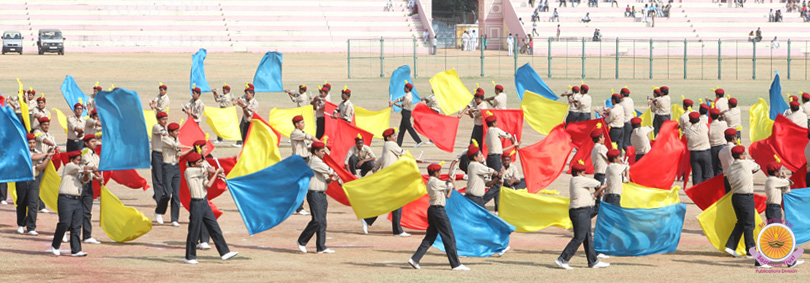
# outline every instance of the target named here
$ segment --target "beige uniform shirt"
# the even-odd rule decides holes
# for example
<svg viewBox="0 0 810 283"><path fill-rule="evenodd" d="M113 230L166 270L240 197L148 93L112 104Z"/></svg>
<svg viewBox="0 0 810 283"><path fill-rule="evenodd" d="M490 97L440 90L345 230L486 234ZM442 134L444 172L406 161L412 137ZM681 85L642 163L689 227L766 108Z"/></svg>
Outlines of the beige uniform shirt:
<svg viewBox="0 0 810 283"><path fill-rule="evenodd" d="M324 98L320 98L320 96L316 97L317 100L315 112L315 117L318 118L323 118L324 116L325 106L325 102L329 102L331 101L330 96L328 93Z"/></svg>
<svg viewBox="0 0 810 283"><path fill-rule="evenodd" d="M82 152L82 159L81 163L80 163L82 167L87 166L95 167L98 168L100 159L98 155L96 154L94 150L88 148L84 148L81 152Z"/></svg>
<svg viewBox="0 0 810 283"><path fill-rule="evenodd" d="M10 95L6 101L7 105L12 107L12 108L15 112L16 113L21 113L21 109L18 96L14 95Z"/></svg>
<svg viewBox="0 0 810 283"><path fill-rule="evenodd" d="M713 120L710 125L709 132L710 146L713 147L722 145L726 143L724 131L728 129L728 127L725 121Z"/></svg>
<svg viewBox="0 0 810 283"><path fill-rule="evenodd" d="M40 173L37 169L36 171L36 167L44 162L45 158L46 157L43 157L37 160L33 160L33 155L44 153L36 148L32 151L29 151L30 154L32 158L32 169L34 173L34 177L38 177Z"/></svg>
<svg viewBox="0 0 810 283"><path fill-rule="evenodd" d="M513 164L509 164L511 165L507 168L505 168L502 178L505 182L514 179L521 180L522 176L518 168L518 167Z"/></svg>
<svg viewBox="0 0 810 283"><path fill-rule="evenodd" d="M728 99L724 96L725 97L717 98L715 101L715 108L722 112L725 111L727 111L729 108L728 103Z"/></svg>
<svg viewBox="0 0 810 283"><path fill-rule="evenodd" d="M572 177L569 183L569 188L570 202L569 209L571 209L594 206L595 202L594 194L589 189L601 187L601 183L594 179L583 176Z"/></svg>
<svg viewBox="0 0 810 283"><path fill-rule="evenodd" d="M468 182L466 192L466 194L470 194L474 196L482 197L486 190L486 182L491 179L491 175L496 171L480 162L471 161L468 167Z"/></svg>
<svg viewBox="0 0 810 283"><path fill-rule="evenodd" d="M215 97L215 102L217 102L220 108L224 108L229 107L233 105L233 97L231 93L230 92L227 94L221 94Z"/></svg>
<svg viewBox="0 0 810 283"><path fill-rule="evenodd" d="M654 128L650 126L646 126L644 127L640 127L632 130L630 141L635 150L636 154L645 154L649 152L651 148L649 137L649 133L654 132Z"/></svg>
<svg viewBox="0 0 810 283"><path fill-rule="evenodd" d="M765 183L765 191L767 199L766 204L782 204L782 194L791 192L790 186L792 183L789 179L785 179L774 176L769 176Z"/></svg>
<svg viewBox="0 0 810 283"><path fill-rule="evenodd" d="M688 117L690 113L694 112L696 111L685 111L685 113L679 117L679 126L682 130L689 126L691 124Z"/></svg>
<svg viewBox="0 0 810 283"><path fill-rule="evenodd" d="M441 110L439 106L436 98L435 95L431 95L427 97L423 99L423 100L430 109L437 113L441 113Z"/></svg>
<svg viewBox="0 0 810 283"><path fill-rule="evenodd" d="M83 183L81 179L83 173L80 174L81 167L72 162L69 162L63 166L63 170L61 176L62 180L60 184L59 190L59 194L65 194L75 196L80 196L82 188Z"/></svg>
<svg viewBox="0 0 810 283"><path fill-rule="evenodd" d="M68 140L79 140L83 139L84 135L88 133L81 133L81 134L73 130L77 127L83 129L85 128L85 119L83 118L78 118L75 116L71 116L67 118L68 132L67 136Z"/></svg>
<svg viewBox="0 0 810 283"><path fill-rule="evenodd" d="M344 165L348 165L350 160L351 156L355 156L357 158L358 162L365 159L372 158L376 159L375 155L369 146L363 145L361 149L359 151L356 146L352 146L347 153L344 161Z"/></svg>
<svg viewBox="0 0 810 283"><path fill-rule="evenodd" d="M152 134L151 145L152 151L158 152L162 152L163 150L162 151L163 146L162 139L168 132L166 129L159 124L155 124L152 128Z"/></svg>
<svg viewBox="0 0 810 283"><path fill-rule="evenodd" d="M623 97L623 99L621 103L620 104L624 110L624 122L627 123L635 116L634 102L633 102L632 98L628 97Z"/></svg>
<svg viewBox="0 0 810 283"><path fill-rule="evenodd" d="M489 155L494 154L502 155L503 149L501 138L507 138L507 139L511 137L511 135L500 129L496 127L489 127L485 136L485 143L487 147Z"/></svg>
<svg viewBox="0 0 810 283"><path fill-rule="evenodd" d="M168 94L166 95L159 95L150 101L152 102L156 102L156 106L155 113L156 114L160 112L168 112L168 108L170 105L170 100Z"/></svg>
<svg viewBox="0 0 810 283"><path fill-rule="evenodd" d="M311 143L312 136L299 129L295 129L290 135L292 150L292 154L301 156L302 158L306 158L310 156L309 148Z"/></svg>
<svg viewBox="0 0 810 283"><path fill-rule="evenodd" d="M794 112L790 110L785 111L785 116L796 124L802 127L807 128L808 124L807 123L808 117L802 110Z"/></svg>
<svg viewBox="0 0 810 283"><path fill-rule="evenodd" d="M88 95L88 99L85 103L85 111L88 113L95 109L96 107L94 96L92 94Z"/></svg>
<svg viewBox="0 0 810 283"><path fill-rule="evenodd" d="M687 140L687 149L690 151L698 151L709 150L710 148L709 138L708 134L709 130L707 125L700 121L698 123L692 124L687 124L687 127L683 129L683 134Z"/></svg>
<svg viewBox="0 0 810 283"><path fill-rule="evenodd" d="M181 150L180 146L180 142L175 138L168 135L162 137L162 144L163 148L162 152L163 158L163 163L167 164L176 165L179 161L178 154Z"/></svg>
<svg viewBox="0 0 810 283"><path fill-rule="evenodd" d="M653 114L660 115L667 115L671 114L671 100L669 96L667 95L661 95L663 96L656 97L653 101L653 111L652 109Z"/></svg>
<svg viewBox="0 0 810 283"><path fill-rule="evenodd" d="M396 142L392 141L385 141L383 147L380 162L375 162L375 171L381 169L385 168L389 166L398 160L404 152L404 151Z"/></svg>
<svg viewBox="0 0 810 283"><path fill-rule="evenodd" d="M607 166L607 157L606 155L608 151L607 147L604 144L596 143L593 148L591 152L591 161L594 168L594 174L604 174L606 170Z"/></svg>
<svg viewBox="0 0 810 283"><path fill-rule="evenodd" d="M482 102L481 104L476 104L475 101L472 101L469 106L471 108L470 111L472 111L475 126L483 126L483 117L480 111L484 111L489 108L488 107L486 103Z"/></svg>
<svg viewBox="0 0 810 283"><path fill-rule="evenodd" d="M41 152L45 152L49 151L52 147L44 143L43 141L47 140L51 142L55 145L56 145L55 139L51 134L43 132L40 130L35 130L34 133L36 137L36 144L35 148L39 151Z"/></svg>
<svg viewBox="0 0 810 283"><path fill-rule="evenodd" d="M580 101L579 110L578 112L590 114L591 113L592 103L592 98L589 94L585 94L583 95L582 95L579 101Z"/></svg>
<svg viewBox="0 0 810 283"><path fill-rule="evenodd" d="M196 115L197 117L198 118L194 118L194 121L199 124L200 123L202 118L203 118L204 108L205 108L204 103L199 99L195 101L193 98L189 101L189 103L185 105L186 109L188 109L190 113Z"/></svg>
<svg viewBox="0 0 810 283"><path fill-rule="evenodd" d="M93 119L88 117L85 122L85 134L91 134L95 135L103 130L101 126L95 126L98 121L97 119Z"/></svg>
<svg viewBox="0 0 810 283"><path fill-rule="evenodd" d="M607 166L605 176L606 174L606 183L605 194L622 194L622 185L625 181L622 175L625 171L629 170L629 166L624 164L618 163L612 163Z"/></svg>
<svg viewBox="0 0 810 283"><path fill-rule="evenodd" d="M413 107L412 102L413 104L413 98L411 93L410 92L406 92L406 94L402 97L401 106L402 110L406 110L411 111Z"/></svg>
<svg viewBox="0 0 810 283"><path fill-rule="evenodd" d="M580 107L576 104L579 104L582 97L582 95L578 93L574 93L569 96L568 104L569 102L569 107L568 111L577 113L581 112Z"/></svg>
<svg viewBox="0 0 810 283"><path fill-rule="evenodd" d="M506 93L502 92L501 93L496 95L493 100L489 102L493 109L507 109L507 97Z"/></svg>
<svg viewBox="0 0 810 283"><path fill-rule="evenodd" d="M810 160L810 143L808 143L805 148L804 153L805 158L806 156L806 160ZM810 162L807 162L807 169L809 173L810 171Z"/></svg>
<svg viewBox="0 0 810 283"><path fill-rule="evenodd" d="M308 96L306 92L302 93L297 93L291 96L291 100L295 103L297 107L302 107L307 105L309 101L309 100Z"/></svg>
<svg viewBox="0 0 810 283"><path fill-rule="evenodd" d="M618 105L610 109L606 122L611 128L620 128L624 126L625 121L624 112L625 112L624 108Z"/></svg>
<svg viewBox="0 0 810 283"><path fill-rule="evenodd" d="M184 174L189 192L192 199L202 199L207 198L207 189L205 186L208 180L208 174L207 169L204 165L199 167L187 167Z"/></svg>
<svg viewBox="0 0 810 283"><path fill-rule="evenodd" d="M314 191L324 191L328 188L327 180L336 174L335 173L332 168L328 167L321 159L316 156L313 156L308 163L314 174L310 182L309 190Z"/></svg>
<svg viewBox="0 0 810 283"><path fill-rule="evenodd" d="M247 110L247 116L246 114L245 116L243 111L242 121L246 122L250 122L252 118L253 115L258 108L259 106L258 102L255 98L249 101L247 101L247 99L243 97L243 98L247 103L246 102L246 107L242 108Z"/></svg>
<svg viewBox="0 0 810 283"><path fill-rule="evenodd" d="M727 142L725 147L720 150L718 154L718 159L720 160L722 168L724 173L728 173L729 171L728 170L731 164L734 160L731 151L736 145L736 144L729 142Z"/></svg>
<svg viewBox="0 0 810 283"><path fill-rule="evenodd" d="M761 169L758 164L751 160L745 160L739 159L733 161L730 166L727 175L728 180L731 187L731 192L737 194L752 194L754 191L753 174Z"/></svg>
<svg viewBox="0 0 810 283"><path fill-rule="evenodd" d="M734 108L730 108L724 115L724 119L727 123L728 127L731 128L737 129L741 127L742 126L741 121L741 116L739 108L735 107Z"/></svg>
<svg viewBox="0 0 810 283"><path fill-rule="evenodd" d="M45 117L50 117L50 113L47 109L41 109L37 107L35 107L31 110L32 118L30 122L31 128L32 129L39 129L39 124L38 118Z"/></svg>
<svg viewBox="0 0 810 283"><path fill-rule="evenodd" d="M341 102L335 110L333 114L334 115L338 118L346 121L350 123L353 121L354 116L355 112L354 107L350 100L346 100Z"/></svg>
<svg viewBox="0 0 810 283"><path fill-rule="evenodd" d="M430 205L445 206L446 200L447 190L453 189L453 184L447 181L443 181L435 177L431 176L427 183L427 192L430 199L429 202Z"/></svg>
<svg viewBox="0 0 810 283"><path fill-rule="evenodd" d="M810 101L808 102L806 102L801 105L803 112L810 117Z"/></svg>

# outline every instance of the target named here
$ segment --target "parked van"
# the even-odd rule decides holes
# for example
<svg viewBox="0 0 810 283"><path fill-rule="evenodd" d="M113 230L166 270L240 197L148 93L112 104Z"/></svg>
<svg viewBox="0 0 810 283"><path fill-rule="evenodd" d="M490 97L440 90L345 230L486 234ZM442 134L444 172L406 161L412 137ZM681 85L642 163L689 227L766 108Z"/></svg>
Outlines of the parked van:
<svg viewBox="0 0 810 283"><path fill-rule="evenodd" d="M18 31L5 31L2 36L2 54L4 55L8 52L13 52L18 53L22 56L23 50L22 44L23 38L22 34Z"/></svg>

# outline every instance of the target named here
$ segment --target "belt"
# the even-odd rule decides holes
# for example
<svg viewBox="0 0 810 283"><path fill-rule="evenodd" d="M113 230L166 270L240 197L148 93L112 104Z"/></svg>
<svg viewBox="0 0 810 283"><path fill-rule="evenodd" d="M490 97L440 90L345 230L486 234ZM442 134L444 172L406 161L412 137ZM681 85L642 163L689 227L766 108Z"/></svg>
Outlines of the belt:
<svg viewBox="0 0 810 283"><path fill-rule="evenodd" d="M71 195L67 194L59 194L60 197L65 197L69 199L78 200L80 199L80 196Z"/></svg>
<svg viewBox="0 0 810 283"><path fill-rule="evenodd" d="M497 155L501 155L504 153L492 153L488 154L488 156Z"/></svg>
<svg viewBox="0 0 810 283"><path fill-rule="evenodd" d="M749 196L753 196L753 193L733 193L736 195Z"/></svg>
<svg viewBox="0 0 810 283"><path fill-rule="evenodd" d="M207 201L207 196L203 198L191 198L191 201Z"/></svg>
<svg viewBox="0 0 810 283"><path fill-rule="evenodd" d="M308 190L308 192L318 193L323 194L325 194L325 191L324 191Z"/></svg>
<svg viewBox="0 0 810 283"><path fill-rule="evenodd" d="M435 208L444 208L444 206L438 205L430 205L430 207Z"/></svg>

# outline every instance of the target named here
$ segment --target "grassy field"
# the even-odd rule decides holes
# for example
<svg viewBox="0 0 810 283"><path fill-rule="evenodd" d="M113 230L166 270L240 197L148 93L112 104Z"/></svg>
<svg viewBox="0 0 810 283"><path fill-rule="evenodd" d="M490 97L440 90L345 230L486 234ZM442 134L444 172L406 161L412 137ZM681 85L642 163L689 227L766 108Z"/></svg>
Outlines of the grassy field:
<svg viewBox="0 0 810 283"><path fill-rule="evenodd" d="M39 236L16 235L14 206L0 206L0 265L7 280L91 281L132 280L165 281L512 281L719 281L801 280L806 272L803 265L794 274L756 274L752 260L732 258L714 249L705 237L695 217L701 210L681 193L688 208L680 244L677 253L639 257L616 257L606 260L612 267L599 270L588 269L581 250L572 260L573 271L560 270L553 263L573 233L554 227L534 233L513 233L510 244L513 249L501 257L481 258L462 258L462 262L473 270L469 272L451 272L444 253L432 249L422 261L423 270L413 270L405 263L421 242L423 231L411 231L412 238L391 237L388 222L383 220L371 228L369 235L363 235L361 225L350 208L333 201L329 203L327 244L336 254L300 254L294 242L311 217L294 215L276 228L250 237L231 198L227 193L213 201L224 213L219 221L231 249L241 254L228 262L221 261L214 250L198 252L200 264L195 266L183 264L188 212L181 210L181 228L156 224L151 232L130 243L113 243L98 225L99 206L96 202L93 213L94 235L103 245L83 245L87 258L52 257L47 252L57 220L56 213L40 214L38 221ZM1 56L0 92L7 96L16 93L18 78L48 98L48 106L68 110L59 90L65 75L72 75L83 90L89 91L97 80L106 88L112 85L138 91L143 103L157 95L158 82L166 84L172 100L170 121L179 121L182 113L178 104L189 100L187 89L191 54L70 54L63 56ZM327 80L336 90L345 85L353 90L353 104L371 110L387 108L387 78L363 79L346 79L346 54L284 54L284 82L288 89L304 83L312 90ZM669 85L674 104L680 103L681 94L693 100L714 95L709 89L718 86L740 100L744 127L748 129L747 109L761 97L767 98L770 80L623 80L585 80L591 88L595 103L606 100L611 89L630 88L638 110L647 109L644 98L651 93L651 86ZM237 94L246 81L250 81L263 54L209 54L206 63L207 78L212 87L220 88L223 82L233 85ZM126 204L136 208L152 219L154 205L152 191L132 190L111 182L108 188ZM511 109L519 107L511 76L462 79L471 90L477 81L490 93L492 80L505 85ZM290 108L295 106L283 93L261 93L256 96L260 104L259 114L266 116L272 108ZM413 150L413 141L407 136L403 147L417 154L423 151L428 162L449 161L456 156L427 145ZM462 118L455 151L463 150L471 133L472 119ZM212 154L219 157L235 156L239 151L228 142L216 148ZM581 81L550 79L546 82L557 93ZM783 91L796 93L806 86L803 80L782 80ZM522 143L529 146L543 138L526 124ZM567 196L568 176L563 175L549 187ZM416 89L424 95L430 93L427 73L415 80ZM281 145L282 156L290 156L290 144L283 138ZM759 173L755 181L756 191L762 194L764 179ZM65 137L61 130L51 130L64 147ZM210 107L215 105L211 94L203 94L203 101ZM393 113L390 125L398 125L400 116ZM371 147L379 153L382 142L375 140ZM141 169L140 174L151 181L149 169ZM745 131L743 144L748 145L748 135Z"/></svg>

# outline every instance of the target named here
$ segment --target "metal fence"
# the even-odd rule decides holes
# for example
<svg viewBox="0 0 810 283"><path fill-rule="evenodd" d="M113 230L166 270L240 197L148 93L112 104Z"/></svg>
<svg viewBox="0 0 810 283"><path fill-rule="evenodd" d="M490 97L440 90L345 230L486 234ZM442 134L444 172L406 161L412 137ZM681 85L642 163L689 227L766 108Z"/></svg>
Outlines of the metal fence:
<svg viewBox="0 0 810 283"><path fill-rule="evenodd" d="M374 39L350 39L347 43L348 78L388 77L399 65L410 65L414 77L429 77L439 72L455 68L460 77L512 76L519 67L529 62L542 77L552 78L647 79L689 79L712 80L771 79L772 71L779 71L788 79L808 79L810 41L787 41L777 43L769 41L725 40L706 41L685 39L681 40L627 39L614 38L595 41L591 38L549 38L530 40L515 40L514 53L509 55L506 38L480 38L476 49L463 52L461 38L438 38L435 54L430 40L426 41L422 38L378 38Z"/></svg>

